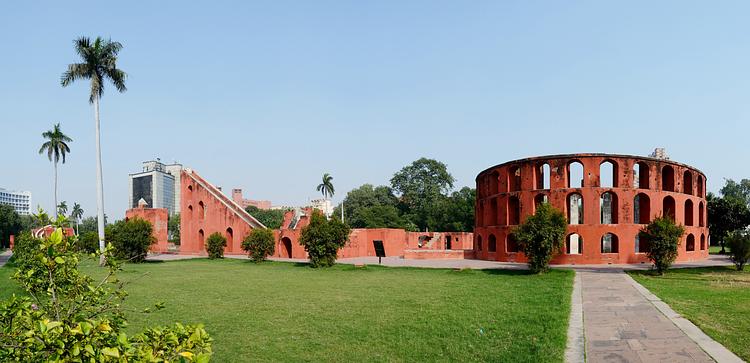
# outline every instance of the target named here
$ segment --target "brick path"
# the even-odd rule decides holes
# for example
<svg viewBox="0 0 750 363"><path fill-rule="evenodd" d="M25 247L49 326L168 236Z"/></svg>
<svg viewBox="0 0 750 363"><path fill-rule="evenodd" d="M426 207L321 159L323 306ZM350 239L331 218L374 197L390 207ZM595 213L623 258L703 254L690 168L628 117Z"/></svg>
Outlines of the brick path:
<svg viewBox="0 0 750 363"><path fill-rule="evenodd" d="M632 284L624 272L615 270L578 270L581 277L584 323L586 360L590 362L714 362L702 349L640 293Z"/></svg>

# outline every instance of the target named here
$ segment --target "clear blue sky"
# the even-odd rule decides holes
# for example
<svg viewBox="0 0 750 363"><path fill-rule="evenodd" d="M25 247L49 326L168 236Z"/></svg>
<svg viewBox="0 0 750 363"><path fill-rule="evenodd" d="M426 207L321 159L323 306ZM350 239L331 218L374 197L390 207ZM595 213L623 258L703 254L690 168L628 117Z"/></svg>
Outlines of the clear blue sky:
<svg viewBox="0 0 750 363"><path fill-rule="evenodd" d="M60 199L81 202L88 216L95 213L93 111L87 101L87 84L61 89L58 78L68 64L77 60L71 42L79 35L111 37L124 45L118 65L129 74L127 94L116 94L110 86L102 101L103 148L106 211L111 217L122 218L127 201L127 176L148 159L178 160L227 190L241 186L249 197L299 205L318 195L314 189L324 171L333 174L339 202L348 190L365 183L386 184L394 172L422 155L444 161L460 186L473 185L476 174L491 165L526 156L578 152L601 152L645 155L658 146L666 148L672 159L698 167L708 175L708 191L717 191L724 179L749 177L750 93L750 2L648 1L636 2L484 1L333 1L206 2L199 4L179 1L96 3L71 1L51 2L4 2L0 7L0 167L0 187L33 191L34 201L46 208L52 207L52 166L38 151L42 132L58 121L74 140L69 160L60 170Z"/></svg>

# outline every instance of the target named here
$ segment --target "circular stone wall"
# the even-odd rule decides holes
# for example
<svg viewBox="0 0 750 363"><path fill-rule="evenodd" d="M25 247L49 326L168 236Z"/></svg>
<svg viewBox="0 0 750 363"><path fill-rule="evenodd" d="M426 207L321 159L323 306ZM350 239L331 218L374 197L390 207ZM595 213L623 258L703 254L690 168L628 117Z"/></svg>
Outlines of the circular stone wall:
<svg viewBox="0 0 750 363"><path fill-rule="evenodd" d="M474 249L476 258L495 261L526 262L525 258L510 235L512 229L535 212L536 205L545 201L565 213L568 224L563 252L552 259L553 264L649 263L645 253L649 249L648 241L639 236L639 229L660 215L669 215L687 230L681 239L677 261L701 260L708 257L708 230L706 223L705 175L700 171L687 165L667 160L625 155L593 154L571 154L528 158L500 164L481 172L476 179L477 193Z"/></svg>

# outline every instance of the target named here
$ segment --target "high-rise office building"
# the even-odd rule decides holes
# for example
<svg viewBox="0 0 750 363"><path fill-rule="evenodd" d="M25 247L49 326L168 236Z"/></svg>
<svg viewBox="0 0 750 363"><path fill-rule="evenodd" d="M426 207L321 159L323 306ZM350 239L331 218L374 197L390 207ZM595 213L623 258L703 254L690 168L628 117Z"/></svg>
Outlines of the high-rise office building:
<svg viewBox="0 0 750 363"><path fill-rule="evenodd" d="M25 191L17 191L7 190L0 187L0 204L4 204L12 206L19 215L31 215L31 192Z"/></svg>
<svg viewBox="0 0 750 363"><path fill-rule="evenodd" d="M129 174L129 186L130 191L128 204L130 208L136 208L140 199L145 200L149 208L166 208L171 216L172 215L179 212L180 204L180 173L182 169L182 165L177 163L166 165L159 160L155 160L143 162L143 170L138 173Z"/></svg>

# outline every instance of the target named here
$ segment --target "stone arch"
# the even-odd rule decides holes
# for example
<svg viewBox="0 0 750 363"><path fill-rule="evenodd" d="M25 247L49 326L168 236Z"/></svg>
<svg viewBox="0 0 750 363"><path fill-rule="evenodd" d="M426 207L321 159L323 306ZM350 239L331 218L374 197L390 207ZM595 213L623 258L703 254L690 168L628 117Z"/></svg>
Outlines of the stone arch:
<svg viewBox="0 0 750 363"><path fill-rule="evenodd" d="M484 221L484 200L483 200L479 202L479 204L478 209L476 217L476 225L479 226L485 226Z"/></svg>
<svg viewBox="0 0 750 363"><path fill-rule="evenodd" d="M225 237L227 241L227 251L231 252L233 248L234 237L234 233L232 227L228 227L225 232Z"/></svg>
<svg viewBox="0 0 750 363"><path fill-rule="evenodd" d="M494 234L490 234L488 238L488 252L494 253L495 251L496 253L496 238Z"/></svg>
<svg viewBox="0 0 750 363"><path fill-rule="evenodd" d="M192 205L188 205L188 217L189 219L193 217L193 207Z"/></svg>
<svg viewBox="0 0 750 363"><path fill-rule="evenodd" d="M700 202L699 203L699 210L698 214L699 224L700 227L704 227L705 225L705 216L704 205L702 201Z"/></svg>
<svg viewBox="0 0 750 363"><path fill-rule="evenodd" d="M645 162L641 161L634 164L634 187L640 189L649 189L650 171L650 166Z"/></svg>
<svg viewBox="0 0 750 363"><path fill-rule="evenodd" d="M477 249L478 251L482 251L482 236L478 234L476 239Z"/></svg>
<svg viewBox="0 0 750 363"><path fill-rule="evenodd" d="M577 233L570 233L566 238L566 254L582 254L583 246L583 238Z"/></svg>
<svg viewBox="0 0 750 363"><path fill-rule="evenodd" d="M600 164L599 173L600 187L605 188L618 188L618 163L611 159L606 159Z"/></svg>
<svg viewBox="0 0 750 363"><path fill-rule="evenodd" d="M648 195L644 193L638 193L634 198L633 207L634 205L634 224L646 224L650 223L650 199Z"/></svg>
<svg viewBox="0 0 750 363"><path fill-rule="evenodd" d="M693 226L694 224L693 213L694 215L694 206L692 201L688 199L688 200L685 201L684 214L684 225L687 226Z"/></svg>
<svg viewBox="0 0 750 363"><path fill-rule="evenodd" d="M489 201L490 205L490 213L489 220L487 224L488 225L493 226L498 224L498 199L494 198Z"/></svg>
<svg viewBox="0 0 750 363"><path fill-rule="evenodd" d="M203 220L205 218L206 214L206 209L205 205L203 201L199 201L198 207L199 219L199 220Z"/></svg>
<svg viewBox="0 0 750 363"><path fill-rule="evenodd" d="M583 184L584 174L584 167L582 163L578 160L572 160L566 165L567 171L567 188L582 188L584 183Z"/></svg>
<svg viewBox="0 0 750 363"><path fill-rule="evenodd" d="M517 241L512 233L511 233L506 236L506 251L507 253L511 253L518 252L518 245Z"/></svg>
<svg viewBox="0 0 750 363"><path fill-rule="evenodd" d="M521 170L520 166L511 166L508 171L508 186L510 192L519 191L521 190Z"/></svg>
<svg viewBox="0 0 750 363"><path fill-rule="evenodd" d="M675 192L675 181L674 168L670 165L665 165L662 169L661 173L662 189L664 191L668 191Z"/></svg>
<svg viewBox="0 0 750 363"><path fill-rule="evenodd" d="M700 250L705 250L706 248L706 244L705 235L702 233L700 237Z"/></svg>
<svg viewBox="0 0 750 363"><path fill-rule="evenodd" d="M607 233L602 236L601 241L601 253L618 253L618 249L619 245L617 235L611 233Z"/></svg>
<svg viewBox="0 0 750 363"><path fill-rule="evenodd" d="M677 222L676 217L676 213L675 209L676 207L674 198L671 197L671 196L667 196L663 198L662 209L663 216L670 217L673 221Z"/></svg>
<svg viewBox="0 0 750 363"><path fill-rule="evenodd" d="M551 178L550 167L549 163L544 162L546 163L538 164L535 170L535 189L546 189L544 190L550 189L550 184Z"/></svg>
<svg viewBox="0 0 750 363"><path fill-rule="evenodd" d="M548 197L547 195L543 193L540 193L536 195L534 199L534 204L535 208L544 203L547 203L548 201Z"/></svg>
<svg viewBox="0 0 750 363"><path fill-rule="evenodd" d="M606 192L601 194L600 199L600 224L618 224L618 199L616 194L612 192Z"/></svg>
<svg viewBox="0 0 750 363"><path fill-rule="evenodd" d="M204 229L199 229L198 234L199 250L201 250L201 251L205 250L205 234L203 230Z"/></svg>
<svg viewBox="0 0 750 363"><path fill-rule="evenodd" d="M292 258L292 242L290 238L288 237L283 237L280 242L280 246L279 251L281 259L282 258Z"/></svg>
<svg viewBox="0 0 750 363"><path fill-rule="evenodd" d="M698 175L696 184L697 190L697 195L702 198L705 198L704 189L704 184L703 177L700 175Z"/></svg>
<svg viewBox="0 0 750 363"><path fill-rule="evenodd" d="M693 193L693 183L692 172L689 170L685 170L683 174L683 180L682 185L683 189L683 193L692 195Z"/></svg>
<svg viewBox="0 0 750 363"><path fill-rule="evenodd" d="M520 202L517 196L511 196L506 200L508 200L507 213L507 225L518 225L520 222Z"/></svg>
<svg viewBox="0 0 750 363"><path fill-rule="evenodd" d="M686 238L686 251L690 252L691 251L695 251L695 238L693 234L688 234L688 236Z"/></svg>
<svg viewBox="0 0 750 363"><path fill-rule="evenodd" d="M635 237L635 252L638 253L645 253L650 251L650 244L647 236L641 232L638 232Z"/></svg>
<svg viewBox="0 0 750 363"><path fill-rule="evenodd" d="M567 208L568 224L574 225L583 224L584 222L584 209L583 198L581 194L577 193L570 193L567 198Z"/></svg>
<svg viewBox="0 0 750 363"><path fill-rule="evenodd" d="M489 179L489 195L494 195L499 193L499 173L496 171L494 171L490 174Z"/></svg>

